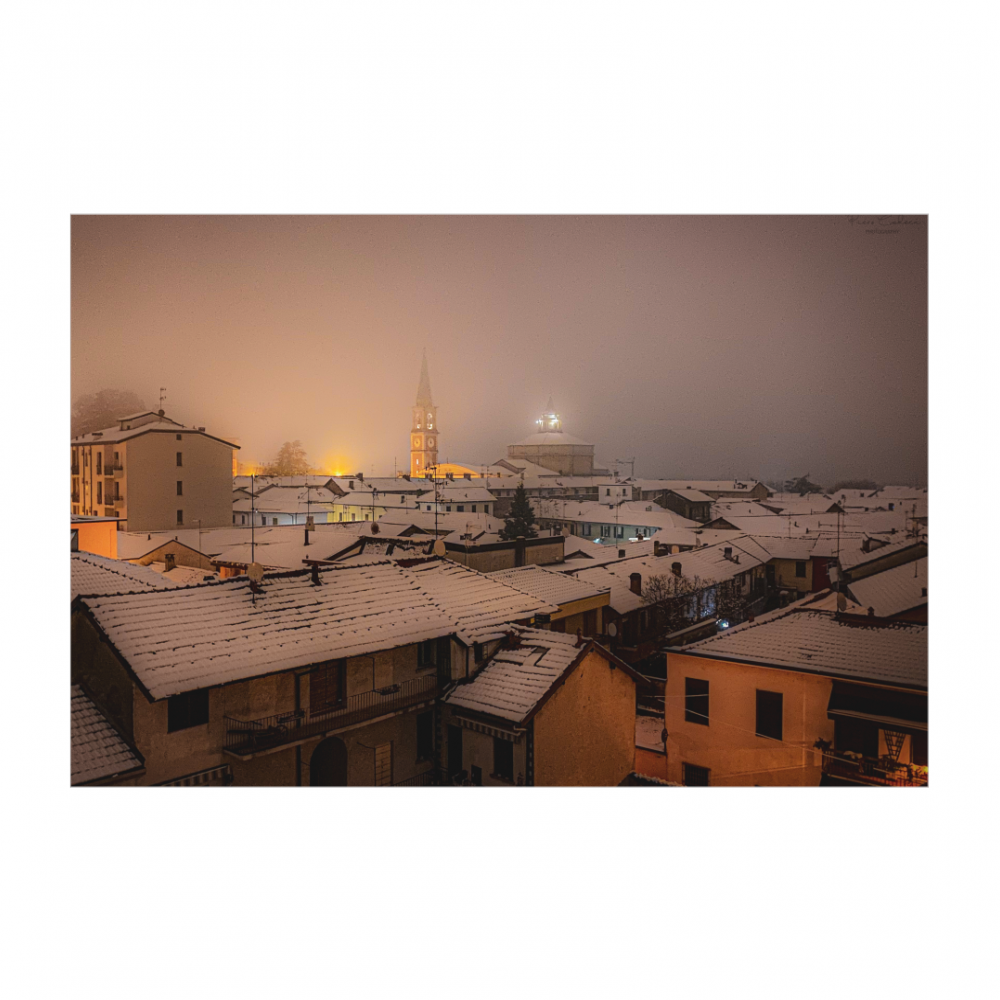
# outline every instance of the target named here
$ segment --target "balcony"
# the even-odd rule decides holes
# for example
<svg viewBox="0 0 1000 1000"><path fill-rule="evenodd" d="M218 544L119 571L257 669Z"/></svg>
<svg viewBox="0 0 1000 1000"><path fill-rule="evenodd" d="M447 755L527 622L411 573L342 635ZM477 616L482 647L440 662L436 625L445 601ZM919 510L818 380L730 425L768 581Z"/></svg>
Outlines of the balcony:
<svg viewBox="0 0 1000 1000"><path fill-rule="evenodd" d="M440 690L436 676L428 676L355 695L345 700L343 707L315 712L293 711L253 720L242 720L226 717L225 750L238 756L244 756L298 742L412 706L436 696Z"/></svg>
<svg viewBox="0 0 1000 1000"><path fill-rule="evenodd" d="M71 492L71 503L80 503L80 492Z"/></svg>
<svg viewBox="0 0 1000 1000"><path fill-rule="evenodd" d="M80 465L77 463L71 463L71 475L80 475Z"/></svg>
<svg viewBox="0 0 1000 1000"><path fill-rule="evenodd" d="M113 464L112 469L114 478L120 478L123 476L124 472L123 466L120 461Z"/></svg>
<svg viewBox="0 0 1000 1000"><path fill-rule="evenodd" d="M830 776L869 785L903 787L919 787L928 785L928 768L916 765L899 764L887 757L875 758L853 755L848 752L838 753L829 750L823 757L822 772Z"/></svg>
<svg viewBox="0 0 1000 1000"><path fill-rule="evenodd" d="M125 506L125 496L116 496L112 498L107 502L112 503L117 508Z"/></svg>

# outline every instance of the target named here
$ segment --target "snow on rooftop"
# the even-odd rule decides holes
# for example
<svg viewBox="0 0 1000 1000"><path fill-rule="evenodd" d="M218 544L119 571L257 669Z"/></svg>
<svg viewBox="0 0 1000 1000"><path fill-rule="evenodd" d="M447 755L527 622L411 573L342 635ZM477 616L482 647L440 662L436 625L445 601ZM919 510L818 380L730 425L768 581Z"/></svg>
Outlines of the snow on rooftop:
<svg viewBox="0 0 1000 1000"><path fill-rule="evenodd" d="M78 686L71 686L71 784L76 785L112 777L141 767L143 763L99 709Z"/></svg>
<svg viewBox="0 0 1000 1000"><path fill-rule="evenodd" d="M406 571L438 606L447 612L458 627L458 635L466 644L491 641L500 638L509 628L511 622L532 617L537 613L556 613L559 605L508 586L503 582L449 560L436 560L409 567Z"/></svg>
<svg viewBox="0 0 1000 1000"><path fill-rule="evenodd" d="M895 542L877 548L873 548L867 553L859 548L842 551L840 557L840 565L845 571L866 564L897 554L911 548L916 550L917 546L927 546L927 538L904 537Z"/></svg>
<svg viewBox="0 0 1000 1000"><path fill-rule="evenodd" d="M528 628L515 628L514 633L522 640L516 649L501 648L471 682L461 684L443 699L454 708L479 712L517 723L523 722L541 700L577 659L585 647L577 647L575 638L564 634Z"/></svg>
<svg viewBox="0 0 1000 1000"><path fill-rule="evenodd" d="M863 615L872 606L876 617L890 617L928 603L927 591L928 571L928 559L924 557L883 571L848 584L848 593L861 606Z"/></svg>
<svg viewBox="0 0 1000 1000"><path fill-rule="evenodd" d="M370 566L325 568L319 571L320 585L313 584L309 570L265 577L262 594L253 595L246 576L172 591L82 599L85 606L154 699L341 658L393 648L453 633L456 626L396 564L385 561Z"/></svg>
<svg viewBox="0 0 1000 1000"><path fill-rule="evenodd" d="M599 587L573 576L562 573L554 572L537 565L528 565L520 567L495 571L487 574L491 578L530 595L553 604L561 605L594 597L610 591L610 587Z"/></svg>
<svg viewBox="0 0 1000 1000"><path fill-rule="evenodd" d="M806 671L886 684L927 689L927 626L911 624L873 625L843 621L830 612L814 610L800 602L796 606L766 615L699 642L676 649L677 653L727 659Z"/></svg>
<svg viewBox="0 0 1000 1000"><path fill-rule="evenodd" d="M81 594L92 595L121 594L176 588L180 583L168 579L153 569L85 552L72 552L71 557L71 601Z"/></svg>

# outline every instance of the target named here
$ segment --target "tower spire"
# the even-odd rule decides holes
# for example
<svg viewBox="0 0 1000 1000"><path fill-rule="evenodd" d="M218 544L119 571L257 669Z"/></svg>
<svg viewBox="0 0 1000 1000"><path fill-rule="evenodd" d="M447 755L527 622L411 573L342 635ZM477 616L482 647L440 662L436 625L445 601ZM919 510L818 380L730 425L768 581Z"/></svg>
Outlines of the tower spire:
<svg viewBox="0 0 1000 1000"><path fill-rule="evenodd" d="M423 350L420 378L416 398L416 405L420 407L428 407L433 406L429 376L426 353L426 349Z"/></svg>

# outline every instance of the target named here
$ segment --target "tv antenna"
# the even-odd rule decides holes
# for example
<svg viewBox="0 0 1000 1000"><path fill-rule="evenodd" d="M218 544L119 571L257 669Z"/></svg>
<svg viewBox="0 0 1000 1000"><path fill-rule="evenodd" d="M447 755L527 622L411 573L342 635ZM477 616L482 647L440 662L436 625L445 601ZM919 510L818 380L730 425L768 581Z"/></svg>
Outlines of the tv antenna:
<svg viewBox="0 0 1000 1000"><path fill-rule="evenodd" d="M167 397L167 391L165 387L160 387L159 404L159 409L163 410L165 401Z"/></svg>
<svg viewBox="0 0 1000 1000"><path fill-rule="evenodd" d="M635 458L634 456L630 459L622 460L615 458L615 464L630 464L630 479L634 479L634 470Z"/></svg>

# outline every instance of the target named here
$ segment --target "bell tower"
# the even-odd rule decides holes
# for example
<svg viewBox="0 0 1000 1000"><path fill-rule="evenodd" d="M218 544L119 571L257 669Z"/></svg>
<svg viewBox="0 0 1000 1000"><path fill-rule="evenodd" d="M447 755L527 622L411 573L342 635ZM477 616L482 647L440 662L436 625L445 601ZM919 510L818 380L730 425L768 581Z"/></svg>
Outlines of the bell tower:
<svg viewBox="0 0 1000 1000"><path fill-rule="evenodd" d="M413 420L411 430L411 454L410 475L416 477L428 476L427 470L437 465L438 443L438 430L436 412L432 399L426 354L424 350L422 361L420 379L413 414Z"/></svg>

